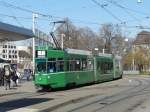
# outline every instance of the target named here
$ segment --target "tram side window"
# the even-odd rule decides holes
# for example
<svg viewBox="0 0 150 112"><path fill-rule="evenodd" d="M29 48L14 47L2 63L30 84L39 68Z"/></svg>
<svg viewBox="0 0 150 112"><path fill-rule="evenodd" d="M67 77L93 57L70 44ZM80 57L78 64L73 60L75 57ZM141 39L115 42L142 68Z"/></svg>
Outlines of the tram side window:
<svg viewBox="0 0 150 112"><path fill-rule="evenodd" d="M88 60L87 63L87 69L89 70L93 70L93 65L92 60Z"/></svg>
<svg viewBox="0 0 150 112"><path fill-rule="evenodd" d="M82 68L82 70L87 70L87 60L83 59L85 60L82 60L81 66Z"/></svg>
<svg viewBox="0 0 150 112"><path fill-rule="evenodd" d="M112 72L113 68L113 63L111 62L102 62L100 63L101 73L104 74L108 74Z"/></svg>
<svg viewBox="0 0 150 112"><path fill-rule="evenodd" d="M75 71L80 71L81 69L81 61L80 60L76 60L75 67Z"/></svg>
<svg viewBox="0 0 150 112"><path fill-rule="evenodd" d="M40 72L46 72L46 62L38 62L37 65L37 71Z"/></svg>
<svg viewBox="0 0 150 112"><path fill-rule="evenodd" d="M91 69L91 64L92 63L88 64L87 59L72 59L68 61L69 65L69 71L81 71L89 69Z"/></svg>
<svg viewBox="0 0 150 112"><path fill-rule="evenodd" d="M80 71L82 69L81 62L79 59L71 59L73 60L69 60L69 70L72 71Z"/></svg>
<svg viewBox="0 0 150 112"><path fill-rule="evenodd" d="M74 60L69 60L69 71L75 71L75 65L76 61Z"/></svg>
<svg viewBox="0 0 150 112"><path fill-rule="evenodd" d="M56 58L49 58L47 64L47 73L49 73L56 72Z"/></svg>
<svg viewBox="0 0 150 112"><path fill-rule="evenodd" d="M102 66L103 66L103 63L99 61L97 63L97 69L98 71L102 71L102 74L104 69Z"/></svg>
<svg viewBox="0 0 150 112"><path fill-rule="evenodd" d="M63 58L58 58L57 61L57 72L61 72L64 71L64 62Z"/></svg>

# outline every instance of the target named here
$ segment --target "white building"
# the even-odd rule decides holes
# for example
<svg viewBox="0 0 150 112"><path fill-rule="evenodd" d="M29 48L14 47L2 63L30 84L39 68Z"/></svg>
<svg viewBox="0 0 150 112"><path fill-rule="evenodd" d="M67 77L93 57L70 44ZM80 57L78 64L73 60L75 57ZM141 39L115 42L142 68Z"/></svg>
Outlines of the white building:
<svg viewBox="0 0 150 112"><path fill-rule="evenodd" d="M25 67L23 68L31 68L32 64L32 56L29 55L31 55L30 50L28 46L18 46L13 42L2 42L4 43L0 43L0 59L7 60L11 62L12 63L21 64Z"/></svg>
<svg viewBox="0 0 150 112"><path fill-rule="evenodd" d="M17 62L18 56L18 52L16 46L13 42L2 42L4 43L0 43L0 58L6 60L10 60L12 62Z"/></svg>

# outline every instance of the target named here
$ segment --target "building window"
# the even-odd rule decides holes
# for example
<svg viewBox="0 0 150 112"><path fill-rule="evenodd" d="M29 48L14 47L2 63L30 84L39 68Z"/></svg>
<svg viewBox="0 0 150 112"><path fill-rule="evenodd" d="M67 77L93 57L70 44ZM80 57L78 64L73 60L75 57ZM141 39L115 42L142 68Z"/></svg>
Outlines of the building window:
<svg viewBox="0 0 150 112"><path fill-rule="evenodd" d="M9 58L11 58L11 55L9 55Z"/></svg>
<svg viewBox="0 0 150 112"><path fill-rule="evenodd" d="M3 50L3 53L5 53L5 50Z"/></svg>
<svg viewBox="0 0 150 112"><path fill-rule="evenodd" d="M13 47L16 49L16 46Z"/></svg>
<svg viewBox="0 0 150 112"><path fill-rule="evenodd" d="M11 53L11 50L9 50L9 53Z"/></svg>
<svg viewBox="0 0 150 112"><path fill-rule="evenodd" d="M5 58L5 55L3 55L3 58Z"/></svg>
<svg viewBox="0 0 150 112"><path fill-rule="evenodd" d="M15 58L17 58L17 55L15 55Z"/></svg>
<svg viewBox="0 0 150 112"><path fill-rule="evenodd" d="M10 47L13 48L13 46Z"/></svg>
<svg viewBox="0 0 150 112"><path fill-rule="evenodd" d="M3 48L7 48L7 45L3 45Z"/></svg>
<svg viewBox="0 0 150 112"><path fill-rule="evenodd" d="M15 55L17 52L18 51L15 51Z"/></svg>
<svg viewBox="0 0 150 112"><path fill-rule="evenodd" d="M10 48L10 45L7 47Z"/></svg>

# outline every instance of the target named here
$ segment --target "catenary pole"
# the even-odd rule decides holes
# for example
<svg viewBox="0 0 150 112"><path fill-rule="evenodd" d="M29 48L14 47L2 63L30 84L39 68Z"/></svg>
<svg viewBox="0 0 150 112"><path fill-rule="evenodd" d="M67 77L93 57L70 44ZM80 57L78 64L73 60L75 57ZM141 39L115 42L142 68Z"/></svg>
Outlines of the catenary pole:
<svg viewBox="0 0 150 112"><path fill-rule="evenodd" d="M37 14L33 13L32 16L32 24L33 22L32 26L32 30L34 35L32 39L32 52L33 58L32 56L33 61L32 59L33 65L33 75L35 72L35 19L37 18Z"/></svg>

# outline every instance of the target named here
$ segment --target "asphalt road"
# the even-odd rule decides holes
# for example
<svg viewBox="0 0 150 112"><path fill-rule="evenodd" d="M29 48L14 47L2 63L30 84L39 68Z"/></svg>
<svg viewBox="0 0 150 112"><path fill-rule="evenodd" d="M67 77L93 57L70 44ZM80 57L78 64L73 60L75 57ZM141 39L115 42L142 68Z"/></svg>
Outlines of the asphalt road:
<svg viewBox="0 0 150 112"><path fill-rule="evenodd" d="M92 98L86 99L88 100L80 101L76 102L62 107L58 109L56 109L52 112L150 112L150 106L149 108L150 101L149 103L150 95L150 79L149 77L143 78L145 77L128 77L128 83L124 84L118 84L114 89L110 88L112 92L108 93L104 93L106 94L104 96L100 95L98 95ZM108 89L107 86L103 90ZM118 90L116 91L115 89L117 88ZM125 80L127 79L122 79ZM120 90L121 88L121 92ZM115 94L114 92L115 90Z"/></svg>
<svg viewBox="0 0 150 112"><path fill-rule="evenodd" d="M5 111L12 112L150 112L150 77L140 76L126 76L122 79L109 82L91 85L86 86L77 88L64 90L60 90L49 92L35 92L34 88L30 86L33 86L32 82L22 85L22 89L20 91L18 88L17 92L12 94L0 97L0 112L7 112Z"/></svg>

